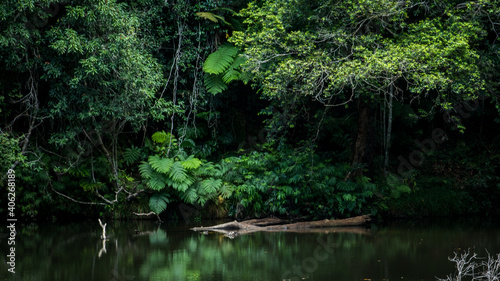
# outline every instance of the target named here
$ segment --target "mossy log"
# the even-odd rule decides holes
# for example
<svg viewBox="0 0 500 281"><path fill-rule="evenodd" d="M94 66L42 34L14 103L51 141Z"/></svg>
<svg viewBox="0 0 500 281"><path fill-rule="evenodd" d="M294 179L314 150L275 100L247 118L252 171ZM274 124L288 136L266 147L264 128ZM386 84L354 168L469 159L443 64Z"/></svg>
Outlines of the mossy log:
<svg viewBox="0 0 500 281"><path fill-rule="evenodd" d="M366 225L371 219L370 215L364 215L345 219L335 220L307 221L305 222L290 223L286 224L284 220L271 218L261 219L256 219L239 222L237 221L229 222L208 227L195 227L191 230L198 231L203 231L206 235L209 231L214 232L222 233L231 238L233 238L239 235L261 231L266 232L277 232L281 231L294 232L335 232L341 228L349 232L363 232L362 229L352 227Z"/></svg>

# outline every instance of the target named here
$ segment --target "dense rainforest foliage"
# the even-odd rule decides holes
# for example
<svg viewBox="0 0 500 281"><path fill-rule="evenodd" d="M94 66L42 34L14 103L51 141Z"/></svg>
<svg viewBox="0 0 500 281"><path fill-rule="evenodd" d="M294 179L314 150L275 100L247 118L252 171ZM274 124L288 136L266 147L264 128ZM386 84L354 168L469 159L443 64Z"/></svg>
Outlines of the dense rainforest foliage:
<svg viewBox="0 0 500 281"><path fill-rule="evenodd" d="M456 0L434 1L400 0L269 0L167 0L83 0L9 0L0 2L0 170L2 186L7 191L7 171L15 171L16 215L28 220L104 216L119 218L148 217L170 219L212 217L257 217L273 215L295 219L341 218L361 214L385 216L414 216L476 214L492 215L500 213L500 48L498 43L500 28L500 2L492 0ZM7 212L6 196L1 197L0 211Z"/></svg>

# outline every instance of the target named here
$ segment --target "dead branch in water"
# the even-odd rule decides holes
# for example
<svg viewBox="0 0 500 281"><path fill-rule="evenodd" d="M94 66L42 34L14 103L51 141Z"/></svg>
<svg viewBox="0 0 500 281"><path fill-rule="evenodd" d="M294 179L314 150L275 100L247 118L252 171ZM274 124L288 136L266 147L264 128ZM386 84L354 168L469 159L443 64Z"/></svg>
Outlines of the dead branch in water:
<svg viewBox="0 0 500 281"><path fill-rule="evenodd" d="M260 231L269 232L278 232L282 231L293 232L333 232L346 228L345 230L352 231L354 226L359 226L366 225L371 219L370 215L364 215L346 219L334 220L310 221L285 224L278 224L284 222L283 220L270 218L249 220L240 222L236 221L230 222L208 227L196 227L191 229L195 231L202 231L207 234L209 231L221 233L231 238L241 235ZM360 232L359 227L355 232Z"/></svg>

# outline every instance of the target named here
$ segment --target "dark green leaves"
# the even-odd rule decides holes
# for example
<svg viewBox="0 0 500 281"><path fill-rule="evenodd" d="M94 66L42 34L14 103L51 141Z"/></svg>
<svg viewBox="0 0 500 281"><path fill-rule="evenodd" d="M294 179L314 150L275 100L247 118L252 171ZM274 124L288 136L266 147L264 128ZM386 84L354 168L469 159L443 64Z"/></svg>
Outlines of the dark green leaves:
<svg viewBox="0 0 500 281"><path fill-rule="evenodd" d="M156 193L150 197L149 204L150 209L157 214L161 214L165 209L166 211L167 205L170 201L167 193Z"/></svg>

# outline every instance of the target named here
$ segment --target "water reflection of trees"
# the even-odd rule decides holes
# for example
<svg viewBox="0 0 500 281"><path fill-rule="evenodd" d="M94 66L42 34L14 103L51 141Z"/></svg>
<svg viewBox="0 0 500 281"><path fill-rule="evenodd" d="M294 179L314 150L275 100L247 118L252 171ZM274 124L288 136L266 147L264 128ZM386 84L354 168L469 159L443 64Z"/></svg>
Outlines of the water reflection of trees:
<svg viewBox="0 0 500 281"><path fill-rule="evenodd" d="M16 254L19 258L15 280L72 280L76 281L103 280L282 280L283 273L302 263L305 258L313 256L318 243L317 239L334 241L334 250L327 259L318 263L318 269L309 275L309 280L330 280L333 275L336 280L389 279L410 279L410 276L434 277L449 274L451 265L447 259L458 247L465 248L476 245L480 251L486 247L493 252L500 252L500 239L497 232L468 228L427 228L422 226L398 228L394 227L376 229L369 234L349 233L308 234L296 233L255 233L230 239L218 234L207 235L148 222L118 223L109 223L109 239L106 243L106 252L102 252L101 230L96 222L54 226L38 225L23 226L19 231L16 247Z"/></svg>

